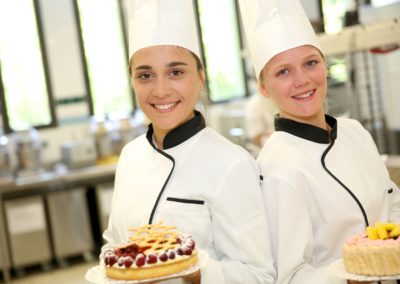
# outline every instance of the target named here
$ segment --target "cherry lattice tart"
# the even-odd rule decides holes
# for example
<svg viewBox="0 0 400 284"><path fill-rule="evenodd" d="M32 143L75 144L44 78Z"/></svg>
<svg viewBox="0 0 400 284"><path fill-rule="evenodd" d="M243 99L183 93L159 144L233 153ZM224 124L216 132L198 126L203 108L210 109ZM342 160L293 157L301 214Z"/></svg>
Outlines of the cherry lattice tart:
<svg viewBox="0 0 400 284"><path fill-rule="evenodd" d="M179 232L175 226L167 226L160 222L159 223L147 225L137 228L129 229L135 233L127 243L117 246L113 249L106 251L104 255L104 262L106 269L106 274L109 278L125 280L142 280L160 277L180 272L189 268L196 264L198 259L194 241L190 235Z"/></svg>

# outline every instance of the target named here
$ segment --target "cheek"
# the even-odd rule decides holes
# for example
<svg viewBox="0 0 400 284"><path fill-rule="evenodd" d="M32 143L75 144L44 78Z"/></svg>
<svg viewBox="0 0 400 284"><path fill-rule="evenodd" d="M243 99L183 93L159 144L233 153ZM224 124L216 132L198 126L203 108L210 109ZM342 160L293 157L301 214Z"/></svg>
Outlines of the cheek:
<svg viewBox="0 0 400 284"><path fill-rule="evenodd" d="M139 105L142 107L144 103L146 95L146 92L144 88L140 86L133 84L132 85L134 93L134 94Z"/></svg>
<svg viewBox="0 0 400 284"><path fill-rule="evenodd" d="M278 98L282 96L286 96L289 92L290 94L291 84L290 80L279 80L281 81L276 81L270 85L268 89L272 95L274 97Z"/></svg>
<svg viewBox="0 0 400 284"><path fill-rule="evenodd" d="M196 100L200 93L202 88L201 89L201 85L198 80L193 80L190 82L182 82L182 84L178 84L180 85L175 87L178 88L179 88L181 94L189 99L193 99Z"/></svg>
<svg viewBox="0 0 400 284"><path fill-rule="evenodd" d="M318 85L322 86L326 88L327 84L327 79L325 75L321 72L316 78L315 80L317 81Z"/></svg>
<svg viewBox="0 0 400 284"><path fill-rule="evenodd" d="M327 78L328 74L326 68L321 68L317 70L316 71L314 74L315 81L322 85L327 84Z"/></svg>

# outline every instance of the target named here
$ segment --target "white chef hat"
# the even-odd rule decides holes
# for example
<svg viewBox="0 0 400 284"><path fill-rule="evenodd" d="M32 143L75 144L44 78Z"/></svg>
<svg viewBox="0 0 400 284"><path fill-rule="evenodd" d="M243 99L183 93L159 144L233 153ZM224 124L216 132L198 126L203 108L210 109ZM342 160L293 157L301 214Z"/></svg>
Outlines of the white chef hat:
<svg viewBox="0 0 400 284"><path fill-rule="evenodd" d="M134 53L140 49L151 46L162 45L173 45L183 47L191 51L201 59L195 18L194 13L193 1L189 0L130 0L129 27L129 60Z"/></svg>
<svg viewBox="0 0 400 284"><path fill-rule="evenodd" d="M311 45L321 50L315 33L301 5L298 0L239 0L242 20L247 38L254 69L258 78L265 64L274 56L286 50L304 45Z"/></svg>

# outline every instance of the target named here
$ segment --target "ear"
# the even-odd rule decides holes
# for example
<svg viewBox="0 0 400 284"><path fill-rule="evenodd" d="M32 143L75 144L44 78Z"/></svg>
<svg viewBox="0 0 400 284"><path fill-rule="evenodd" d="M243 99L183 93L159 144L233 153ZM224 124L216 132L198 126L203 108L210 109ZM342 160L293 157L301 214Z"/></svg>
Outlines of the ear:
<svg viewBox="0 0 400 284"><path fill-rule="evenodd" d="M205 86L206 78L205 72L202 69L199 73L200 81L201 85L200 83L200 90L203 90Z"/></svg>
<svg viewBox="0 0 400 284"><path fill-rule="evenodd" d="M260 80L258 84L259 91L262 96L267 97L267 98L271 96L265 83L264 83Z"/></svg>

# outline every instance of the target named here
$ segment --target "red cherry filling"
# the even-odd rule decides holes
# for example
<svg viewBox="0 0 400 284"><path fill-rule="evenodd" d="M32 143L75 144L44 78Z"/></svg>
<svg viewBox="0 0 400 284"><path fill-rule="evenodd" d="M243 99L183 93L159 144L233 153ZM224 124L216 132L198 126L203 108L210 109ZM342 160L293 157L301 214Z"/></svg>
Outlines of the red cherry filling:
<svg viewBox="0 0 400 284"><path fill-rule="evenodd" d="M173 250L171 249L167 251L168 258L171 259L175 259L175 254Z"/></svg>
<svg viewBox="0 0 400 284"><path fill-rule="evenodd" d="M190 239L189 244L192 250L195 248L195 241L192 239Z"/></svg>
<svg viewBox="0 0 400 284"><path fill-rule="evenodd" d="M111 255L112 254L108 255L105 258L105 264L109 266L111 266L115 264L116 262L117 264L118 258L116 255L113 254Z"/></svg>
<svg viewBox="0 0 400 284"><path fill-rule="evenodd" d="M139 267L143 266L145 263L145 256L143 254L139 254L136 256L135 263L137 267Z"/></svg>
<svg viewBox="0 0 400 284"><path fill-rule="evenodd" d="M177 248L176 253L178 255L183 255L184 253L182 249L183 248Z"/></svg>
<svg viewBox="0 0 400 284"><path fill-rule="evenodd" d="M163 262L164 262L168 260L168 257L166 253L161 253L163 254L159 255L159 259Z"/></svg>
<svg viewBox="0 0 400 284"><path fill-rule="evenodd" d="M133 259L132 258L128 256L128 257L125 258L124 264L126 268L127 268L131 267L133 263Z"/></svg>
<svg viewBox="0 0 400 284"><path fill-rule="evenodd" d="M163 247L159 247L160 252L158 254L152 253L146 255L146 251L152 246L142 246L140 247L136 244L131 244L127 246L123 247L116 248L115 250L109 250L105 252L104 258L104 262L106 266L113 266L116 262L119 267L125 266L127 268L133 267L134 263L137 267L141 267L147 264L154 264L158 262L158 261L165 262L169 259L174 259L180 256L187 256L192 255L196 245L194 241L190 235L182 234L177 237L175 242L172 244L179 244L177 248L173 249L169 249L166 251L162 251ZM154 243L156 240L150 240L149 243ZM153 249L158 249L153 247Z"/></svg>
<svg viewBox="0 0 400 284"><path fill-rule="evenodd" d="M151 254L147 256L147 262L148 264L152 264L157 262L157 256L153 254Z"/></svg>
<svg viewBox="0 0 400 284"><path fill-rule="evenodd" d="M184 255L191 255L192 253L192 248L188 246L187 247L183 247L183 251Z"/></svg>

